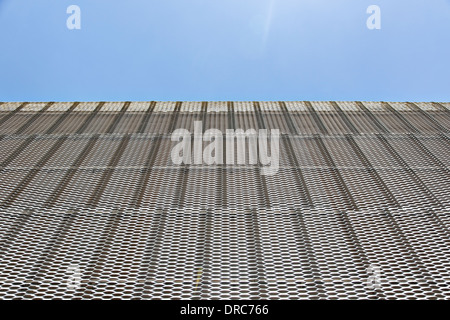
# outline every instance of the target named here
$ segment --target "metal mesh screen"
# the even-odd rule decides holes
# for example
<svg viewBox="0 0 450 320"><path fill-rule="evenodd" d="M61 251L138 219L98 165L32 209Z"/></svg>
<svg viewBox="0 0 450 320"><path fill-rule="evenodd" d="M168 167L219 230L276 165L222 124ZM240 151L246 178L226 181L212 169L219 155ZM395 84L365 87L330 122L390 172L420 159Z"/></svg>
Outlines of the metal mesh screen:
<svg viewBox="0 0 450 320"><path fill-rule="evenodd" d="M1 103L0 111L0 299L89 299L94 298L159 299L450 299L450 205L449 140L450 114L447 104L429 103L317 102L87 102L81 103ZM202 121L203 129L280 129L280 159L278 173L268 176L260 174L261 165L174 165L169 155L176 142L171 140L171 133L180 127L194 132L194 121ZM376 266L377 287L371 286Z"/></svg>

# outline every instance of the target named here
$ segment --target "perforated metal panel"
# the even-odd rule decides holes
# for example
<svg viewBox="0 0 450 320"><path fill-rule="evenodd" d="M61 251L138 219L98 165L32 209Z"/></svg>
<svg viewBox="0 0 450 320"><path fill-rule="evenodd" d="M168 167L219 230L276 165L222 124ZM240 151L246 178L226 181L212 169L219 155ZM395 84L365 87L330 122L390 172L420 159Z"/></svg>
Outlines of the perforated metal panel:
<svg viewBox="0 0 450 320"><path fill-rule="evenodd" d="M449 143L450 111L445 103L313 102L86 102L82 103L0 103L0 299L88 299L93 298L158 299L450 299L450 202ZM202 121L203 129L278 129L280 133L280 160L278 172L273 175L260 175L261 164L174 165L170 155L175 143L170 134L179 127L194 132L194 121Z"/></svg>

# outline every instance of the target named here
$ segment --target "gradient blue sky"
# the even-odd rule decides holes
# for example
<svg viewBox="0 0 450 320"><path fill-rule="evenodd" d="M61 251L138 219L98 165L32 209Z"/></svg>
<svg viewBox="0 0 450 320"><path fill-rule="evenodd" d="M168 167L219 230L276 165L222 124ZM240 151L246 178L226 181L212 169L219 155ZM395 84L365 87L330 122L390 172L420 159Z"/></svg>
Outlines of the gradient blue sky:
<svg viewBox="0 0 450 320"><path fill-rule="evenodd" d="M450 0L220 0L69 0L0 0L0 101L197 100L373 100L396 101L450 101ZM366 27L366 8L372 4L380 5L382 12L382 29L370 31ZM68 30L66 26L67 7L72 4L80 5L82 24L82 30Z"/></svg>

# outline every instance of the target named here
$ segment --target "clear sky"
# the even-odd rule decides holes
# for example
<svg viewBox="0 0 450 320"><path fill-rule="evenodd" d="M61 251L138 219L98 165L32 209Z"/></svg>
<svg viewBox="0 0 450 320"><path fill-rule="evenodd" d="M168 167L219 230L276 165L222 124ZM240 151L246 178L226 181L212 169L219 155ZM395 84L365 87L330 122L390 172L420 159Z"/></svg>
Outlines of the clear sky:
<svg viewBox="0 0 450 320"><path fill-rule="evenodd" d="M213 100L373 100L396 101L450 101L450 0L192 0L0 0L0 101L24 101ZM367 7L373 4L381 7L381 30L370 30L366 27ZM69 30L66 25L68 6L73 4L81 7L81 30Z"/></svg>

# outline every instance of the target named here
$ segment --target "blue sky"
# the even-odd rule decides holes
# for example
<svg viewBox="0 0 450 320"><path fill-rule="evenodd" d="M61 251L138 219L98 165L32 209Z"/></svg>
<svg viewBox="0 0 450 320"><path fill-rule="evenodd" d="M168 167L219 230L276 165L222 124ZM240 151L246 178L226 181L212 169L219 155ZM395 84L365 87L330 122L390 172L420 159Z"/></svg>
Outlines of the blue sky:
<svg viewBox="0 0 450 320"><path fill-rule="evenodd" d="M245 0L69 0L0 0L0 101L18 101L217 100L373 100L396 101L450 101L450 0ZM382 17L382 30L367 30L367 7L373 4L380 5ZM66 28L67 8L71 3L81 7L81 30L70 30Z"/></svg>

